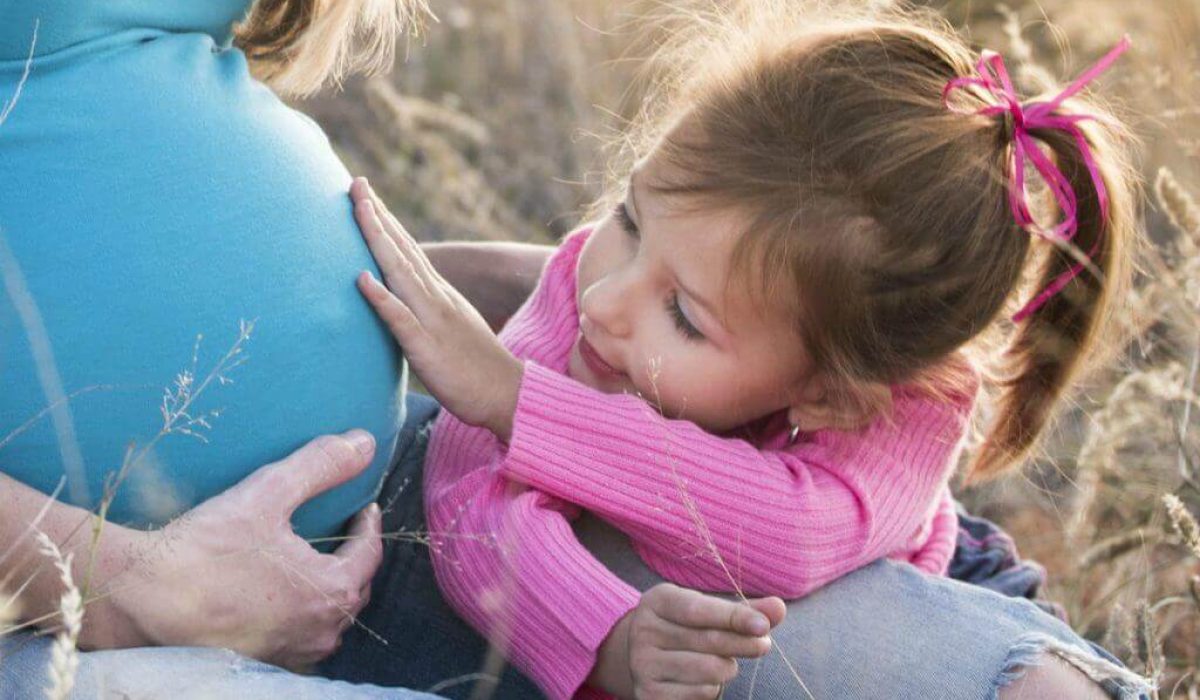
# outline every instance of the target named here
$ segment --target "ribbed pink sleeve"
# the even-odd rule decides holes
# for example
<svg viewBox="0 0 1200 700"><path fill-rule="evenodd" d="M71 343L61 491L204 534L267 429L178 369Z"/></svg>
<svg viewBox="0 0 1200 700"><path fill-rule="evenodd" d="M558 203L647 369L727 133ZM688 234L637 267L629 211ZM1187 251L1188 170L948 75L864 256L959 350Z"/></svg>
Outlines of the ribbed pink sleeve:
<svg viewBox="0 0 1200 700"><path fill-rule="evenodd" d="M615 623L639 602L639 593L612 574L577 542L566 516L574 516L576 508L547 495L511 483L483 469L439 492L428 511L428 524L433 534L435 572L445 599L466 620L503 650L507 658L536 682L551 699L571 698L595 665L597 651Z"/></svg>
<svg viewBox="0 0 1200 700"><path fill-rule="evenodd" d="M736 585L749 594L796 598L882 556L901 555L907 560L910 541L926 525L946 486L969 412L969 402L955 406L901 391L894 392L892 420L880 419L863 431L822 430L784 449L765 450L742 440L713 436L688 421L666 419L639 397L601 393L533 362L526 363L511 440L502 468L510 478L584 507L628 533L642 559L665 579L694 588L728 591Z"/></svg>
<svg viewBox="0 0 1200 700"><path fill-rule="evenodd" d="M939 503L931 524L930 533L923 547L915 552L910 559L910 563L924 571L944 576L948 570L956 547L958 532L958 519L956 503L947 487Z"/></svg>
<svg viewBox="0 0 1200 700"><path fill-rule="evenodd" d="M582 685L594 666L598 649L618 620L637 605L640 594L606 569L576 540L568 522L580 511L576 506L507 480L497 469L505 448L490 432L466 425L444 410L436 421L425 463L425 507L432 542L431 557L440 588L447 602L476 629L506 650L506 657L534 681L553 700L575 697L601 698L606 696ZM565 341L568 349L577 323L573 293L574 261L585 238L579 233L567 240L549 262L537 289L500 336L516 356L555 363Z"/></svg>

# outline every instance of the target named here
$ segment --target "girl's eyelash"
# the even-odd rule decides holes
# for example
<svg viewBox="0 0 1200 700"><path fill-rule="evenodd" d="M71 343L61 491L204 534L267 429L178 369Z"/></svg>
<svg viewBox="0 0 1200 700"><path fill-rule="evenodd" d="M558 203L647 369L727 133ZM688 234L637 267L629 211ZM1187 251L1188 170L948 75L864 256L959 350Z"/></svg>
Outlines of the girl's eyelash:
<svg viewBox="0 0 1200 700"><path fill-rule="evenodd" d="M676 327L688 340L699 340L704 338L704 334L690 322L680 307L677 294L673 293L667 298L666 304L668 313L672 316Z"/></svg>
<svg viewBox="0 0 1200 700"><path fill-rule="evenodd" d="M615 214L623 230L629 235L636 238L640 237L640 233L637 226L630 216L626 205L622 202L617 205L615 209Z"/></svg>
<svg viewBox="0 0 1200 700"><path fill-rule="evenodd" d="M692 324L680 307L677 294L673 293L666 300L667 313L671 316L678 331L682 333L688 340L699 340L704 338L703 333ZM635 238L640 238L640 233L636 224L632 219L624 202L616 205L614 212L619 224L628 235Z"/></svg>

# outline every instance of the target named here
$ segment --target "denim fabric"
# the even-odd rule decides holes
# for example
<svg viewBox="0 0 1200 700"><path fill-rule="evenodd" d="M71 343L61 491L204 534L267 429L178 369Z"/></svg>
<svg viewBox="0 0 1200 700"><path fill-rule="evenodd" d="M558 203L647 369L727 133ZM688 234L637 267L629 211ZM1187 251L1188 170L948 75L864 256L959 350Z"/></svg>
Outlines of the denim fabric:
<svg viewBox="0 0 1200 700"><path fill-rule="evenodd" d="M1102 682L1114 699L1149 697L1139 679L1096 652L1068 626L1027 600L946 578L927 576L906 564L882 560L850 574L803 599L789 603L787 620L773 632L777 651L762 660L743 662L741 675L725 689L725 700L789 698L923 700L933 698L990 699L1043 652L1056 654ZM318 669L322 675L342 681L430 690L446 698L468 698L478 683L494 688L497 700L543 698L528 680L509 668L489 666L488 645L441 600L425 546L416 542L424 528L420 492L425 423L438 408L429 399L411 394L408 401L409 420L401 434L399 458L382 492L385 531L393 534L385 548L385 560L374 581L372 602L346 636L341 650ZM347 685L291 674L217 650L185 649L147 649L82 654L80 699L102 697L94 678L137 682L153 691L136 697L190 697L195 687L206 690L204 697L249 698L391 698L413 700L430 696L364 685ZM576 524L576 532L587 547L619 575L643 590L659 581L630 549L623 534L587 515ZM19 637L8 641L24 641L25 653L6 655L0 646L0 697L40 697L48 655L45 642ZM15 676L23 685L9 685Z"/></svg>
<svg viewBox="0 0 1200 700"><path fill-rule="evenodd" d="M1123 700L1148 697L1144 683L1133 674L1099 655L1062 621L1047 614L1026 598L1006 596L986 588L946 578L927 575L904 563L882 559L845 576L802 599L789 602L787 618L771 633L777 650L763 659L741 662L741 674L725 688L723 700L748 700L752 698L883 698L903 700L994 698L998 689L1020 674L1020 668L1033 662L1042 651L1050 652L1084 670L1091 678L1100 679L1113 697ZM643 590L662 581L634 555L625 536L597 519L586 515L576 526L577 535L599 560L634 586Z"/></svg>
<svg viewBox="0 0 1200 700"><path fill-rule="evenodd" d="M1040 589L1046 582L1046 570L1034 560L1020 558L1015 543L1010 536L997 525L987 519L970 515L959 504L958 509L959 531L956 547L948 572L951 578L984 587L1004 595L1029 599L1047 612L1066 621L1066 612L1059 604L1040 598Z"/></svg>
<svg viewBox="0 0 1200 700"><path fill-rule="evenodd" d="M72 700L114 699L129 700L273 700L284 698L291 700L438 700L436 696L395 688L359 685L294 674L278 667L252 660L225 649L182 647L160 647L81 654ZM22 633L0 639L0 700L42 700L48 686L51 638Z"/></svg>

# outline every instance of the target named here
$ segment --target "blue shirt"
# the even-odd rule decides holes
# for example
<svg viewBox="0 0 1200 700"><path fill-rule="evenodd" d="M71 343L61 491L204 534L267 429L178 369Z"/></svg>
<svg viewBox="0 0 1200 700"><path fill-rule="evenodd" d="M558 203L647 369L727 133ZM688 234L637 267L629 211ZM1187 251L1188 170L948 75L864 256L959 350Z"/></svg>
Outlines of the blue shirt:
<svg viewBox="0 0 1200 700"><path fill-rule="evenodd" d="M352 217L347 191L350 178L319 128L249 76L243 54L229 47L231 23L246 12L246 0L0 0L0 106L15 94L38 20L38 38L28 80L0 136L0 470L49 494L66 476L62 499L95 509L124 462L126 466L107 517L117 523L150 528L235 484L255 469L285 456L319 434L362 427L378 440L377 456L367 473L300 508L292 521L300 535L329 536L374 496L386 469L403 416L404 367L393 341L354 287L356 272L374 267ZM237 342L242 322L254 322L250 338Z"/></svg>

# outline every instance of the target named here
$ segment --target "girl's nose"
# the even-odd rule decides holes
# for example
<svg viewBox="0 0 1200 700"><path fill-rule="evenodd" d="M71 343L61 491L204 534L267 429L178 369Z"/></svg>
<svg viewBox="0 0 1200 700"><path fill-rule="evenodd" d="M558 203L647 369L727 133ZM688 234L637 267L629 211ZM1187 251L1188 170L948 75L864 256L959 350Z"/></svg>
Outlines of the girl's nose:
<svg viewBox="0 0 1200 700"><path fill-rule="evenodd" d="M631 301L631 285L622 280L620 274L606 276L589 286L584 292L581 298L580 314L609 336L622 337L629 335L631 328L629 309Z"/></svg>

